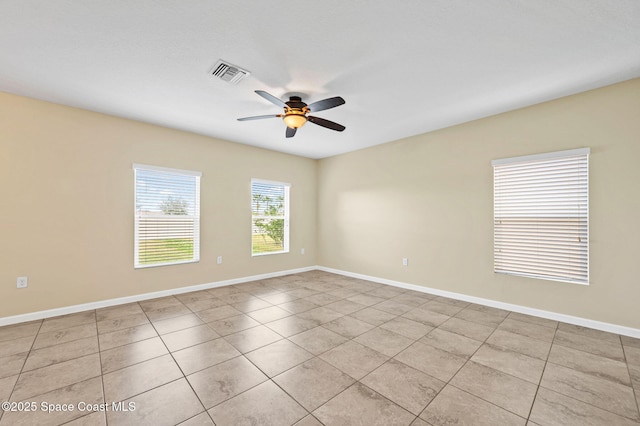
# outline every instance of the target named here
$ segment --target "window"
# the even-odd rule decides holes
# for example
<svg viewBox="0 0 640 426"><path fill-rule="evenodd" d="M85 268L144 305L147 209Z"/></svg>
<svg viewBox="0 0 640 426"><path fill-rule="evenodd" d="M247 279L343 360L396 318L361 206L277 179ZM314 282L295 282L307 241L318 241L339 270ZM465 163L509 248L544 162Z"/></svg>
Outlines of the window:
<svg viewBox="0 0 640 426"><path fill-rule="evenodd" d="M583 284L589 283L588 207L588 158L590 150L585 148L566 151L497 160L492 161L494 169L494 272Z"/></svg>
<svg viewBox="0 0 640 426"><path fill-rule="evenodd" d="M252 233L252 255L260 255L280 253L287 253L289 249L289 184L262 180L252 179L251 183Z"/></svg>
<svg viewBox="0 0 640 426"><path fill-rule="evenodd" d="M134 164L135 184L135 246L134 267L139 268L193 262L199 261L200 172L188 171Z"/></svg>

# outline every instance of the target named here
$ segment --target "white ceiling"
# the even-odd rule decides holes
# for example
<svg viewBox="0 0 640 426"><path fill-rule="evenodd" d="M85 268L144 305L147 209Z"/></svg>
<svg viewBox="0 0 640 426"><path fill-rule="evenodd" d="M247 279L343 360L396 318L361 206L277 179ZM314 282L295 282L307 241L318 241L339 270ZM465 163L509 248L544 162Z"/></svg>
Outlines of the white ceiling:
<svg viewBox="0 0 640 426"><path fill-rule="evenodd" d="M425 0L379 1L349 0L301 1L127 0L0 0L0 91L12 93L317 159L331 156L468 121L640 76L640 0ZM303 92L308 103L329 97L342 96L347 104L316 115L347 126L342 134L308 123L291 139L284 139L285 126L280 119L238 122L237 117L278 113L282 110L255 94L257 88L281 97L287 92ZM248 69L252 76L234 86L207 76L219 58Z"/></svg>

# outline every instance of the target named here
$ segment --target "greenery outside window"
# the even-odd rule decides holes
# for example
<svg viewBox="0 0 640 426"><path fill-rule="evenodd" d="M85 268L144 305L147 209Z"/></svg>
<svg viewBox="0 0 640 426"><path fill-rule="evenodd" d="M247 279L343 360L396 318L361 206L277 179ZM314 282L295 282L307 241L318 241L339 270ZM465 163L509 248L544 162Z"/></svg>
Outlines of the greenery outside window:
<svg viewBox="0 0 640 426"><path fill-rule="evenodd" d="M252 221L251 227L252 243L252 256L289 252L289 198L290 184L256 179L251 180L251 199Z"/></svg>
<svg viewBox="0 0 640 426"><path fill-rule="evenodd" d="M141 268L195 262L199 262L200 194L200 172L173 169L148 165L134 164L135 186L135 223L134 268Z"/></svg>

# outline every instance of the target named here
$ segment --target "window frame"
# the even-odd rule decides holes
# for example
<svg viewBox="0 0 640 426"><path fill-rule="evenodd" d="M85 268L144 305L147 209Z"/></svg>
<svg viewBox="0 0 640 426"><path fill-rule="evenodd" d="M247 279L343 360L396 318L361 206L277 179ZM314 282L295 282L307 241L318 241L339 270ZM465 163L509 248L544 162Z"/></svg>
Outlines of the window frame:
<svg viewBox="0 0 640 426"><path fill-rule="evenodd" d="M290 192L291 184L287 182L276 181L257 178L252 178L250 183L251 221L251 230L250 234L251 242L250 248L252 257L257 257L269 255L284 254L289 253L290 249ZM254 224L253 205L253 189L254 183L277 186L282 186L284 191L284 214L282 218L284 220L283 229L284 233L283 240L283 250L275 251L268 251L255 253L253 249Z"/></svg>
<svg viewBox="0 0 640 426"><path fill-rule="evenodd" d="M584 285L589 285L590 279L589 250L590 243L589 230L589 164L590 148L577 149L493 160L494 196L494 273ZM510 218L512 230L507 226L501 226L504 220ZM510 246L518 246L505 252ZM517 189L518 185L525 188Z"/></svg>
<svg viewBox="0 0 640 426"><path fill-rule="evenodd" d="M198 263L200 260L200 211L201 181L202 172L198 171L180 169L137 163L133 163L132 167L134 171L134 269L142 269L193 263ZM194 235L193 240L193 256L191 259L168 262L148 264L139 263L140 247L140 230L139 217L137 205L138 191L138 170L142 170L160 173L179 175L183 177L191 177L195 178L194 216L188 216L193 218Z"/></svg>

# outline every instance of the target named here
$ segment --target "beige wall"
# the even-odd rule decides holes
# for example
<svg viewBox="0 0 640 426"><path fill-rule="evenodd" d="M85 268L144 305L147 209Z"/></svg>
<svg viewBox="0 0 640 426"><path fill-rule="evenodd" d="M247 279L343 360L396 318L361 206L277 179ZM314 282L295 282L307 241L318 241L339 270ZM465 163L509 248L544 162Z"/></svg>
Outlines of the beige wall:
<svg viewBox="0 0 640 426"><path fill-rule="evenodd" d="M0 93L0 317L186 286L316 265L316 161L236 144L174 130ZM201 171L201 259L199 263L133 270L134 191L132 162ZM291 230L290 253L252 258L250 254L250 181L251 177L291 182ZM16 276L29 276L29 288L16 290ZM223 255L223 265L216 265L215 258ZM299 254L301 247L306 249L306 255Z"/></svg>
<svg viewBox="0 0 640 426"><path fill-rule="evenodd" d="M318 185L318 242L319 264L327 267L419 285L636 328L640 328L640 220L640 78L631 81L376 147L319 161ZM570 149L590 146L590 285L586 286L503 275L493 273L492 176L491 159ZM409 267L402 267L402 257L409 258Z"/></svg>

